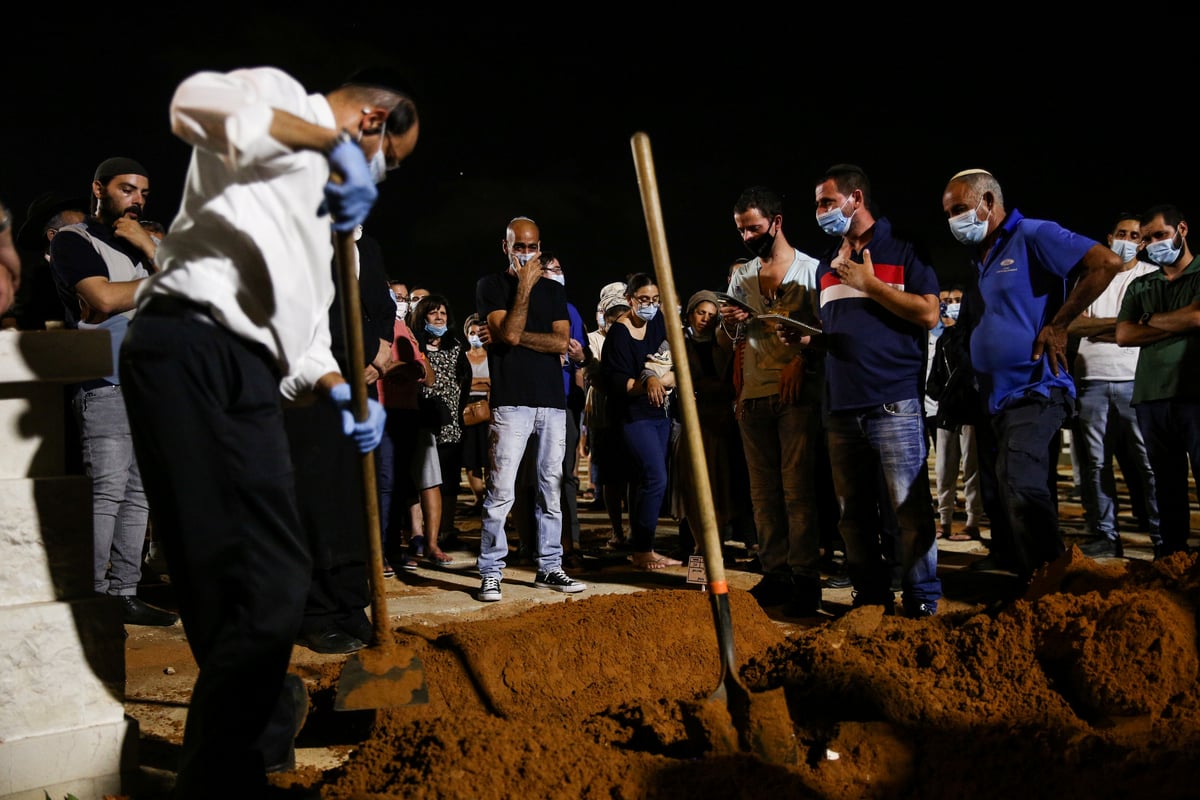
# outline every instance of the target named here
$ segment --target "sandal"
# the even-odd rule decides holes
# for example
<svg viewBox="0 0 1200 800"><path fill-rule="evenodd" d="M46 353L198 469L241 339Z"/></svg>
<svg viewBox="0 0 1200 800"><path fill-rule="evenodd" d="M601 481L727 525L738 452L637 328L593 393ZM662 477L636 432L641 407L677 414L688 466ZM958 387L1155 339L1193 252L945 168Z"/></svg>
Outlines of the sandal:
<svg viewBox="0 0 1200 800"><path fill-rule="evenodd" d="M970 541L979 538L979 528L976 526L965 526L961 531L953 534L948 537L949 541L961 542L962 541Z"/></svg>
<svg viewBox="0 0 1200 800"><path fill-rule="evenodd" d="M426 560L430 566L436 567L446 565L454 562L454 558L443 551L439 549L429 553Z"/></svg>
<svg viewBox="0 0 1200 800"><path fill-rule="evenodd" d="M647 571L655 571L674 566L682 566L682 562L678 560L666 557L654 552L647 554L639 554L629 557L630 561L636 569Z"/></svg>
<svg viewBox="0 0 1200 800"><path fill-rule="evenodd" d="M390 578L395 576L395 570L385 557L383 561L383 578Z"/></svg>

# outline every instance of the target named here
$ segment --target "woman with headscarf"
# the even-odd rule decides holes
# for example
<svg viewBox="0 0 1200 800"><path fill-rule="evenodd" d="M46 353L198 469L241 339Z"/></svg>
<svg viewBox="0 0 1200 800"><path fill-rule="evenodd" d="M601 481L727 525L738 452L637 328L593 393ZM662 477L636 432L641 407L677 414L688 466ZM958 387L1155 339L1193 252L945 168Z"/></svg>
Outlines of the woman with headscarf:
<svg viewBox="0 0 1200 800"><path fill-rule="evenodd" d="M708 474L716 524L721 531L734 516L736 476L730 466L736 463L739 434L733 402L735 395L732 376L732 351L719 346L713 334L720 321L720 302L714 292L706 290L694 293L686 304L683 321L686 356L695 398L701 441ZM694 534L700 526L700 504L709 498L699 496L692 480L691 465L687 457L687 437L681 414L674 413L670 464L671 478L671 514L679 521L680 541L676 557L683 559L696 553Z"/></svg>

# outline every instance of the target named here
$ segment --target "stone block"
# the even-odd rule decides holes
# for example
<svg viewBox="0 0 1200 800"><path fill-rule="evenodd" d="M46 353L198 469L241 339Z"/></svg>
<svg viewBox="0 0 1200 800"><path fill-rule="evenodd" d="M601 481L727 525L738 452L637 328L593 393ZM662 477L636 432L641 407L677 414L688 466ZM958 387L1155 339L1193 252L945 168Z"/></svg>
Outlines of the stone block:
<svg viewBox="0 0 1200 800"><path fill-rule="evenodd" d="M53 478L0 480L0 553L0 607L88 597L93 591L92 562L92 482L84 475Z"/></svg>

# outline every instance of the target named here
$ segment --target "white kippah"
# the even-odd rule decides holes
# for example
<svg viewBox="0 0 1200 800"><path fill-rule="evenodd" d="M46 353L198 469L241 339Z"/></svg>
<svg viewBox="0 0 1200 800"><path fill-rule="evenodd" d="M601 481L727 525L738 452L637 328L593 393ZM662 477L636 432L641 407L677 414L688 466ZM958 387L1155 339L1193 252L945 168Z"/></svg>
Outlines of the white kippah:
<svg viewBox="0 0 1200 800"><path fill-rule="evenodd" d="M977 168L975 169L969 169L961 171L955 174L950 180L954 180L974 174L981 174L991 176L990 172L986 170Z"/></svg>

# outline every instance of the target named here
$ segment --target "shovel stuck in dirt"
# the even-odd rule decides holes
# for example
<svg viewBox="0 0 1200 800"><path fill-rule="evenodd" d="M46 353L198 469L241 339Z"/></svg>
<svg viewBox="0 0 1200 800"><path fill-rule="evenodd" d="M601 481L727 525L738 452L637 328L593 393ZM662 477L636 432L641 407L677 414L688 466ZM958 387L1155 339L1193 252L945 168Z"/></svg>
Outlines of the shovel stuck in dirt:
<svg viewBox="0 0 1200 800"><path fill-rule="evenodd" d="M698 417L677 295L668 254L652 155L648 135L639 131L631 140L639 184L670 347L673 354L677 389L676 396L680 400L692 483L697 497L707 582L720 652L721 670L719 685L704 703L714 711L727 710L734 730L725 734L742 749L751 752L769 763L791 765L799 762L799 753L794 730L782 688L752 694L739 679L734 662L734 641L728 590Z"/></svg>
<svg viewBox="0 0 1200 800"><path fill-rule="evenodd" d="M362 453L362 477L370 569L371 604L374 640L371 645L349 657L340 676L334 706L336 710L363 710L428 703L428 691L423 664L415 650L397 645L389 621L384 584L381 528L373 452ZM356 420L363 421L369 415L364 371L364 350L361 323L361 307L355 263L353 234L339 232L335 237L335 260L350 373L347 378L351 385L353 412Z"/></svg>

